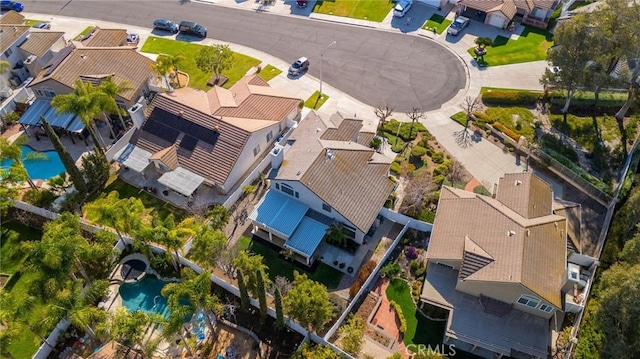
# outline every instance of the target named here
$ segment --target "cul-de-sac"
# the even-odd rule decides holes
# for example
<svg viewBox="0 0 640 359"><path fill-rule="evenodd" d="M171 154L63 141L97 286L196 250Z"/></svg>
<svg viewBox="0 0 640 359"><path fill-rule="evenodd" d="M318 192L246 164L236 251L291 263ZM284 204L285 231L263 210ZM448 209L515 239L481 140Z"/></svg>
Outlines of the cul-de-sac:
<svg viewBox="0 0 640 359"><path fill-rule="evenodd" d="M640 359L640 2L636 0L0 0L0 358L13 359L508 359Z"/></svg>

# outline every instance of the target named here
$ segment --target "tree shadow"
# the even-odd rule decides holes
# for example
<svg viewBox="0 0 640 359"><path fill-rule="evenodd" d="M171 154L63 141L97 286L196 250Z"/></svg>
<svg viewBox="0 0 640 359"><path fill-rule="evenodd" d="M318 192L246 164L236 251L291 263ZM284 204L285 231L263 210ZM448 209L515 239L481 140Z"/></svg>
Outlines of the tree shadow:
<svg viewBox="0 0 640 359"><path fill-rule="evenodd" d="M455 142L462 148L467 148L472 146L474 142L480 142L478 141L474 141L473 135L471 134L467 128L463 129L464 130L454 132Z"/></svg>

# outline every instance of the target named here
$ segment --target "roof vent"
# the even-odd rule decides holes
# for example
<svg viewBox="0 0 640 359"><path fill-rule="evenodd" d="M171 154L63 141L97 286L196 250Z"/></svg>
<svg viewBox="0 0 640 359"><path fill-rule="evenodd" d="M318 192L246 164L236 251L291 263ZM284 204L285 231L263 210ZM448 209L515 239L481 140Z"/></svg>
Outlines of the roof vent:
<svg viewBox="0 0 640 359"><path fill-rule="evenodd" d="M512 230L508 230L510 231L507 231L507 236L509 236L510 237L515 235L516 233L516 232Z"/></svg>
<svg viewBox="0 0 640 359"><path fill-rule="evenodd" d="M523 183L519 180L515 180L515 186L518 186L522 184Z"/></svg>
<svg viewBox="0 0 640 359"><path fill-rule="evenodd" d="M333 160L335 157L335 155L330 151L332 150L328 149L326 151L326 155L329 160Z"/></svg>
<svg viewBox="0 0 640 359"><path fill-rule="evenodd" d="M316 133L321 132L321 128L316 128Z"/></svg>
<svg viewBox="0 0 640 359"><path fill-rule="evenodd" d="M15 26L13 26L14 33L15 32L19 31L17 30L19 29Z"/></svg>
<svg viewBox="0 0 640 359"><path fill-rule="evenodd" d="M80 55L81 59L83 59L83 60L87 58L87 56L83 54Z"/></svg>
<svg viewBox="0 0 640 359"><path fill-rule="evenodd" d="M558 222L557 221L555 222L554 223L555 228L558 228Z"/></svg>
<svg viewBox="0 0 640 359"><path fill-rule="evenodd" d="M297 171L296 175L299 176L301 173L301 171Z"/></svg>
<svg viewBox="0 0 640 359"><path fill-rule="evenodd" d="M530 231L531 230L527 229L526 232L527 237L531 236L530 235Z"/></svg>

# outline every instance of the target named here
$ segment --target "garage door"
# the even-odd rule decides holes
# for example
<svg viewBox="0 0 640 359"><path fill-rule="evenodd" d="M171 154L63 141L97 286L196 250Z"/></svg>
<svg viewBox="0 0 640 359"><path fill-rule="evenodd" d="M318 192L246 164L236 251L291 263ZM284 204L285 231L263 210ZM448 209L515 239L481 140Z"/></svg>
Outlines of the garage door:
<svg viewBox="0 0 640 359"><path fill-rule="evenodd" d="M488 24L499 28L503 28L505 25L505 20L506 20L504 16L498 13L493 13L488 15L489 17L489 21L487 22Z"/></svg>
<svg viewBox="0 0 640 359"><path fill-rule="evenodd" d="M440 0L418 0L418 2L426 4L438 8L436 7L440 7Z"/></svg>

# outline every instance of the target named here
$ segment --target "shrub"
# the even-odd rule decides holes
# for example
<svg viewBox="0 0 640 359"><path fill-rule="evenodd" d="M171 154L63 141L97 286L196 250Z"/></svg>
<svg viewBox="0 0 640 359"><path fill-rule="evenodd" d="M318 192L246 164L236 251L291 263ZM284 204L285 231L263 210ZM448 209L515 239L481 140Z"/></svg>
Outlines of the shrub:
<svg viewBox="0 0 640 359"><path fill-rule="evenodd" d="M426 267L424 266L420 266L415 272L415 276L418 277L420 277L424 275L426 271Z"/></svg>
<svg viewBox="0 0 640 359"><path fill-rule="evenodd" d="M405 255L407 259L412 260L417 258L418 256L417 250L415 247L411 246L407 246L405 249Z"/></svg>
<svg viewBox="0 0 640 359"><path fill-rule="evenodd" d="M350 288L349 293L351 298L354 298L355 296L364 284L367 279L372 273L376 266L376 262L372 260L369 260L362 266L358 274L358 276Z"/></svg>
<svg viewBox="0 0 640 359"><path fill-rule="evenodd" d="M56 197L53 193L47 190L31 189L24 193L22 200L28 203L38 207L44 208L48 208L52 204Z"/></svg>
<svg viewBox="0 0 640 359"><path fill-rule="evenodd" d="M411 271L415 273L416 270L419 269L420 265L421 265L421 261L415 259L411 261L410 265Z"/></svg>
<svg viewBox="0 0 640 359"><path fill-rule="evenodd" d="M429 147L427 147L426 150L426 155L430 157L432 157L435 152L433 148Z"/></svg>
<svg viewBox="0 0 640 359"><path fill-rule="evenodd" d="M369 145L372 148L376 150L376 151L380 149L380 147L382 144L382 139L379 137L374 137L371 141Z"/></svg>
<svg viewBox="0 0 640 359"><path fill-rule="evenodd" d="M12 111L3 116L2 119L8 127L9 126L10 126L17 122L20 118L20 114L19 116L15 111Z"/></svg>
<svg viewBox="0 0 640 359"><path fill-rule="evenodd" d="M404 144L402 143L394 143L391 148L392 152L397 153L398 153L402 152L404 148Z"/></svg>
<svg viewBox="0 0 640 359"><path fill-rule="evenodd" d="M432 180L433 182L434 183L438 185L442 185L443 181L444 183L445 177L442 175L437 175L439 176L434 176Z"/></svg>
<svg viewBox="0 0 640 359"><path fill-rule="evenodd" d="M542 135L541 143L543 148L547 148L552 150L556 152L570 160L570 161L577 162L579 158L577 153L573 147L569 145L563 143L561 139L549 134Z"/></svg>
<svg viewBox="0 0 640 359"><path fill-rule="evenodd" d="M401 306L394 301L390 301L390 306L393 307L400 322L399 332L403 333L406 331L407 327L406 320L402 311L402 310Z"/></svg>
<svg viewBox="0 0 640 359"><path fill-rule="evenodd" d="M395 119L392 119L386 123L383 128L383 131L395 136L396 134L404 141L409 141L415 139L418 133L424 133L429 134L426 136L432 136L428 132L424 125L418 122L414 123L412 131L411 128L412 124L408 122L401 123Z"/></svg>
<svg viewBox="0 0 640 359"><path fill-rule="evenodd" d="M438 153L434 153L431 157L434 163L438 164L442 164L444 161L444 154L441 152L436 152Z"/></svg>
<svg viewBox="0 0 640 359"><path fill-rule="evenodd" d="M491 92L487 92L482 94L482 99L484 103L489 104L516 105L528 105L533 104L540 99L541 99L542 95L540 92L528 91L500 91L492 90Z"/></svg>
<svg viewBox="0 0 640 359"><path fill-rule="evenodd" d="M498 122L494 122L492 125L495 129L503 133L510 138L517 142L518 142L521 136L505 126Z"/></svg>
<svg viewBox="0 0 640 359"><path fill-rule="evenodd" d="M419 146L414 146L411 151L411 154L413 157L420 158L426 154L427 150L425 147Z"/></svg>
<svg viewBox="0 0 640 359"><path fill-rule="evenodd" d="M477 186L473 188L473 190L474 193L483 195L487 196L491 196L491 194L484 186L480 185Z"/></svg>
<svg viewBox="0 0 640 359"><path fill-rule="evenodd" d="M389 263L382 267L380 271L380 275L387 278L391 278L396 276L399 272L400 270L400 266L398 263L392 262L393 263Z"/></svg>
<svg viewBox="0 0 640 359"><path fill-rule="evenodd" d="M445 161L445 162L436 167L433 171L433 176L437 176L441 175L446 176L449 172L450 167L452 163L450 162L452 161Z"/></svg>
<svg viewBox="0 0 640 359"><path fill-rule="evenodd" d="M390 167L390 172L395 174L398 175L399 175L401 171L401 167L399 163L395 162L393 162Z"/></svg>

